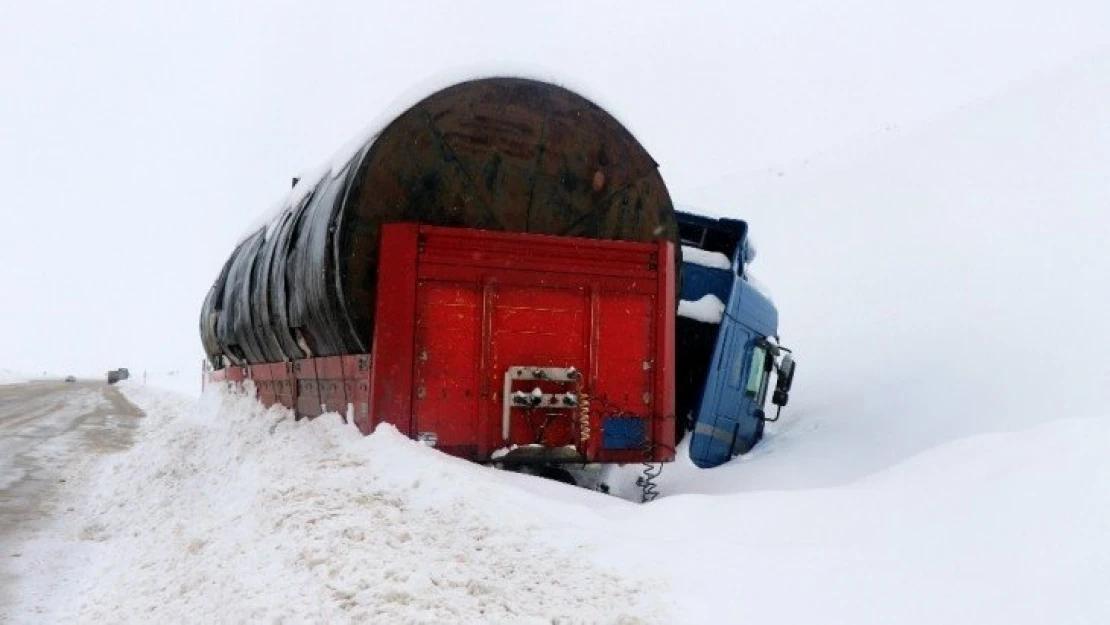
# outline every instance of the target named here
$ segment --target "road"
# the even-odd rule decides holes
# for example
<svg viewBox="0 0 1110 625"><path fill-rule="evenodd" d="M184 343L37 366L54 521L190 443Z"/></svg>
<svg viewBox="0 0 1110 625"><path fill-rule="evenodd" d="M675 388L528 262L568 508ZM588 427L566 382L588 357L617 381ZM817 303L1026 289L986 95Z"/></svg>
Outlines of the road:
<svg viewBox="0 0 1110 625"><path fill-rule="evenodd" d="M114 387L102 382L77 382L44 381L0 386L0 606L12 606L11 587L20 569L20 556L17 546L22 538L30 537L53 514L58 487L74 469L74 465L97 455L127 448L143 414ZM0 607L0 622L6 621L4 611Z"/></svg>

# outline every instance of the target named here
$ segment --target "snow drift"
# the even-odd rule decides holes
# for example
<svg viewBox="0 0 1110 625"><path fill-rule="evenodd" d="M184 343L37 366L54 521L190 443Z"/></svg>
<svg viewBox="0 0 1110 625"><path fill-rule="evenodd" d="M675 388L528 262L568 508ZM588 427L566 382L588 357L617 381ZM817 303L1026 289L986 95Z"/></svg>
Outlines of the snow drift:
<svg viewBox="0 0 1110 625"><path fill-rule="evenodd" d="M1110 308L1110 256L1105 251L1110 215L1110 53L1103 53L1040 77L911 132L885 134L836 157L827 156L762 174L736 177L692 193L694 203L726 209L749 220L762 242L759 275L774 287L784 341L798 350L802 368L794 386L792 411L769 443L776 450L763 463L746 462L713 474L707 482L683 484L698 492L728 492L739 488L806 487L844 484L942 443L975 434L1024 428L1061 418L1106 415L1110 410L1110 326L1104 317Z"/></svg>
<svg viewBox="0 0 1110 625"><path fill-rule="evenodd" d="M478 467L425 448L386 428L364 438L334 415L295 423L286 409L265 409L243 396L206 394L195 404L169 393L132 385L126 392L148 412L136 447L69 477L72 489L64 503L69 512L21 551L32 575L18 588L27 622L219 622L260 621L481 623L776 623L1101 622L1110 612L1105 592L1110 504L1100 495L1110 489L1110 472L1101 443L1110 435L1110 419L1066 420L1015 433L984 435L944 445L883 472L840 488L695 496L672 495L645 507L548 481ZM671 468L680 475L692 470L687 461Z"/></svg>
<svg viewBox="0 0 1110 625"><path fill-rule="evenodd" d="M107 622L478 622L668 622L658 612L656 582L600 564L588 549L597 517L574 499L603 499L608 506L623 503L584 491L567 490L562 502L530 493L513 483L528 478L503 474L448 457L417 444L386 427L365 438L332 413L311 422L295 422L286 408L265 409L242 395L207 394L197 403L160 391L132 385L125 390L147 413L143 439L131 450L107 460L81 487L62 526L30 552L79 554L81 562L51 576L72 587L69 603L54 596L37 606L46 621ZM51 597L32 590L27 596Z"/></svg>

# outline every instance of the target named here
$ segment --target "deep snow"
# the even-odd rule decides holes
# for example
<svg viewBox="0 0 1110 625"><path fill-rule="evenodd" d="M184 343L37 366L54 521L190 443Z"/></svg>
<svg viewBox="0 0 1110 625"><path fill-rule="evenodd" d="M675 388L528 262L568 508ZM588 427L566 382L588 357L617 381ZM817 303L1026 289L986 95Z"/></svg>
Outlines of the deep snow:
<svg viewBox="0 0 1110 625"><path fill-rule="evenodd" d="M1110 470L1102 447L1110 434L1110 419L1071 419L1012 433L983 435L949 443L844 487L699 496L675 494L645 506L548 481L492 470L447 457L384 428L365 438L334 415L296 423L285 409L264 410L243 396L210 393L198 400L131 384L124 391L148 413L137 446L69 479L68 513L21 550L32 572L19 591L34 622L252 622L277 620L327 622L916 623L1098 623L1110 616L1107 594ZM681 478L698 471L682 458L667 470Z"/></svg>
<svg viewBox="0 0 1110 625"><path fill-rule="evenodd" d="M147 412L142 439L129 451L109 459L84 481L76 475L70 513L49 533L24 550L27 561L56 562L52 554L68 553L68 567L27 582L41 621L114 622L492 622L515 623L590 622L671 622L660 610L658 579L606 565L594 556L595 515L577 501L593 498L610 507L624 502L584 491L540 483L536 494L518 484L539 481L498 472L444 456L385 428L365 438L334 415L299 424L286 409L263 410L254 400L238 395L205 394L199 401L130 383L124 391ZM565 490L554 499L537 494L552 490ZM50 585L63 592L34 591Z"/></svg>
<svg viewBox="0 0 1110 625"><path fill-rule="evenodd" d="M1110 326L1105 319L1110 307L1110 258L1105 243L1110 221L1110 56L1110 49L1032 80L917 129L886 132L846 151L727 180L693 193L692 204L734 210L749 220L762 245L754 270L775 290L783 344L798 350L799 370L786 420L754 462L744 460L679 488L702 492L830 486L851 482L940 444L976 434L1021 429L1059 419L1110 414Z"/></svg>

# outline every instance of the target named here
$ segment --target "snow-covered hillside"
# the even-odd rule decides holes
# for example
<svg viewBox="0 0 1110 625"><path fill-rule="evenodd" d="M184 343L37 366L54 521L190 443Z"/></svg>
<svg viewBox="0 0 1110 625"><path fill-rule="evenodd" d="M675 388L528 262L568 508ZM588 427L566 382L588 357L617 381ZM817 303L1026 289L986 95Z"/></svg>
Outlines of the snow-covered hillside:
<svg viewBox="0 0 1110 625"><path fill-rule="evenodd" d="M672 487L699 492L727 492L738 489L793 488L844 484L944 442L975 434L1023 428L1058 419L1110 414L1110 327L1105 318L1110 309L1110 257L1106 243L1110 220L1110 50L1029 82L914 130L892 130L839 154L730 179L692 194L691 203L749 219L762 251L755 270L773 287L782 322L783 341L799 351L800 366L789 416L755 458Z"/></svg>
<svg viewBox="0 0 1110 625"><path fill-rule="evenodd" d="M307 424L241 399L208 394L196 403L134 384L124 388L149 414L137 446L70 480L69 513L22 550L30 575L21 590L31 621L251 621L797 623L1110 623L1110 463L1104 449L1110 437L1110 326L1106 322L1110 261L1104 241L1110 216L1110 54L1082 61L915 131L897 131L845 154L727 181L694 194L693 203L749 219L762 247L756 270L772 286L783 317L783 342L797 349L801 363L791 407L758 450L722 468L700 472L683 459L664 470L661 499L647 506L456 461L383 430L363 439L332 415Z"/></svg>

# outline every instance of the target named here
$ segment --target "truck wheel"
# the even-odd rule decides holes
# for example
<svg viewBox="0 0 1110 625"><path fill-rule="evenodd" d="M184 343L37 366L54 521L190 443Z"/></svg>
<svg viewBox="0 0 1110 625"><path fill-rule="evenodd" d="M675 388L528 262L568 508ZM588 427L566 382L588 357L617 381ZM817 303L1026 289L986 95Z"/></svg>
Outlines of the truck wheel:
<svg viewBox="0 0 1110 625"><path fill-rule="evenodd" d="M536 473L536 475L549 479L571 485L576 487L577 483L572 474L564 468L553 466L546 466L539 469Z"/></svg>

